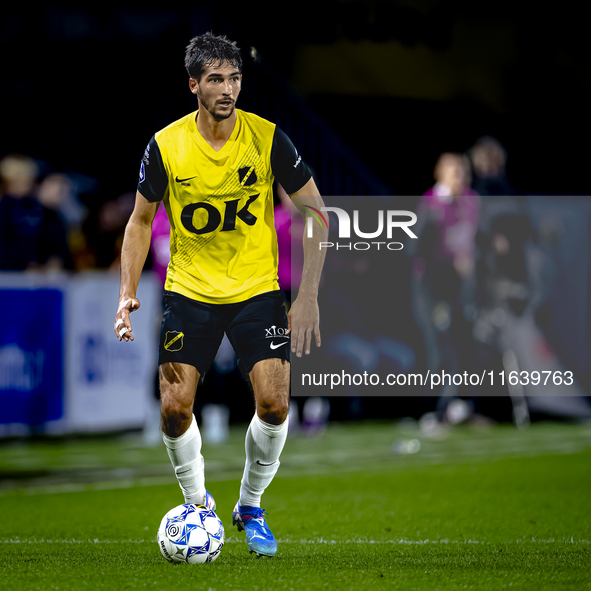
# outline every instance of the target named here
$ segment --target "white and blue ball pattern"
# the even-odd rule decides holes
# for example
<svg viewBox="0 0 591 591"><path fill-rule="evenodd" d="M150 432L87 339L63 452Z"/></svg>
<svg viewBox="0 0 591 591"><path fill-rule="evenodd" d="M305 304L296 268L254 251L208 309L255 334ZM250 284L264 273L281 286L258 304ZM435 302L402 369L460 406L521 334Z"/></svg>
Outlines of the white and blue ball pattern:
<svg viewBox="0 0 591 591"><path fill-rule="evenodd" d="M186 562L191 564L212 562L219 556L224 543L224 529L221 521L214 511L210 510L203 506L192 504L182 504L171 510L163 517L158 531L157 540L161 553L169 562L178 563Z"/></svg>

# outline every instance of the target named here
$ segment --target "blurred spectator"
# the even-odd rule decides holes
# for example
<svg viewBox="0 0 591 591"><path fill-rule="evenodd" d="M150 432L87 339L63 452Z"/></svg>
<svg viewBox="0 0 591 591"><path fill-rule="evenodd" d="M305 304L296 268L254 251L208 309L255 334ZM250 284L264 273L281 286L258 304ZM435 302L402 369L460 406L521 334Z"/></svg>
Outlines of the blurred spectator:
<svg viewBox="0 0 591 591"><path fill-rule="evenodd" d="M163 286L165 283L167 270L170 258L170 223L163 203L161 203L154 219L152 227L152 233L151 250L153 262L152 269L158 275Z"/></svg>
<svg viewBox="0 0 591 591"><path fill-rule="evenodd" d="M434 171L435 184L425 192L419 203L419 214L416 228L419 234L419 242L411 241L410 245L413 253L420 247L424 256L416 260L417 270L428 260L433 268L436 262L444 266L446 272L453 268L459 277L469 276L473 270L475 251L475 239L478 222L480 202L478 194L470 188L470 175L468 161L464 155L452 153L443 153L437 160Z"/></svg>
<svg viewBox="0 0 591 591"><path fill-rule="evenodd" d="M37 164L34 160L26 156L18 154L11 154L3 158L0 162L0 178L2 182L2 194L17 197L23 197L31 195L34 193L36 181L39 173Z"/></svg>
<svg viewBox="0 0 591 591"><path fill-rule="evenodd" d="M528 265L526 251L534 236L526 200L516 195L515 189L510 182L506 173L507 151L499 141L490 136L482 136L469 151L471 157L474 173L473 186L481 196L489 197L482 200L479 219L479 231L477 237L479 256L477 273L478 291L478 302L480 306L490 305L489 298L493 285L503 280L514 282L524 296L509 301L515 313L521 313L527 303L527 293L529 289Z"/></svg>
<svg viewBox="0 0 591 591"><path fill-rule="evenodd" d="M101 268L109 268L113 270L119 270L122 243L126 225L133 210L135 199L135 193L128 192L122 194L116 199L106 201L99 207L95 240L96 252L96 267ZM145 266L150 268L152 263L150 255Z"/></svg>
<svg viewBox="0 0 591 591"><path fill-rule="evenodd" d="M513 327L519 325L532 335L533 317L532 305L537 298L534 292L541 290L540 279L532 269L540 269L539 265L531 263L536 259L534 230L531 222L528 202L525 198L518 196L506 173L507 151L499 141L489 135L478 139L470 150L474 173L473 187L483 196L477 238L478 251L475 298L477 314L473 327L476 372L504 369L506 373L519 370L524 355L527 360L536 347L530 342L522 351L523 345L510 336ZM489 388L480 388L481 396L475 399L476 407L489 416L503 419L511 415L516 426L526 426L529 421L529 411L523 388L509 388L506 392L507 396L501 399L491 385L490 391L497 395L492 399L482 395Z"/></svg>
<svg viewBox="0 0 591 591"><path fill-rule="evenodd" d="M427 367L432 372L445 371L452 373L468 370L472 363L469 354L471 350L471 321L473 314L473 298L476 243L480 202L478 194L470 188L470 177L468 160L463 154L443 153L437 160L434 171L435 183L419 200L415 230L419 240L410 240L405 250L412 258L411 284L413 313L423 336L427 358ZM458 392L457 386L446 386L439 392L438 417L441 421L447 404Z"/></svg>
<svg viewBox="0 0 591 591"><path fill-rule="evenodd" d="M492 196L515 195L515 190L509 181L506 171L507 153L503 145L497 140L490 136L482 136L475 143L469 152L471 158L474 176L472 183L472 187L480 196Z"/></svg>
<svg viewBox="0 0 591 591"><path fill-rule="evenodd" d="M37 193L39 201L47 208L58 212L68 227L73 227L81 223L86 215L86 210L80 203L77 198L74 184L68 175L61 173L51 173L45 177L39 186Z"/></svg>
<svg viewBox="0 0 591 591"><path fill-rule="evenodd" d="M302 215L297 211L290 198L281 185L276 183L274 217L278 243L278 282L284 294L288 310L291 303L291 290L298 287L292 282L301 276L303 265L303 250L301 250L301 240L304 230L304 220ZM297 249L292 249L292 242Z"/></svg>
<svg viewBox="0 0 591 591"><path fill-rule="evenodd" d="M51 173L39 184L37 195L40 203L59 217L66 228L67 238L71 254L73 267L78 270L94 267L94 257L90 255L88 242L82 228L82 223L88 214L87 210L78 200L75 184L68 175L60 173Z"/></svg>
<svg viewBox="0 0 591 591"><path fill-rule="evenodd" d="M34 269L56 270L65 269L72 270L74 266L68 242L67 229L64 220L56 210L45 206L38 198L36 183L39 169L33 159L22 155L9 155L0 160L0 175L2 182L3 195L0 201L0 270L20 271Z"/></svg>

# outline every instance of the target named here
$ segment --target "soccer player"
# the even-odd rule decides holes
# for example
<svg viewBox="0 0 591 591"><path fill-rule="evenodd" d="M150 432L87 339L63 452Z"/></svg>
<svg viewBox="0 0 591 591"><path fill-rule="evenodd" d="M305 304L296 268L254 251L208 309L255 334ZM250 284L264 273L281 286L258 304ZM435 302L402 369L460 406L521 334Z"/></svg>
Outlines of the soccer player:
<svg viewBox="0 0 591 591"><path fill-rule="evenodd" d="M236 43L209 33L191 39L184 55L190 90L197 98L198 109L154 134L142 158L135 207L126 228L121 257L121 289L114 329L119 341L134 341L129 315L141 306L135 294L151 240L151 226L161 200L164 204L171 226L171 253L165 287L165 306L159 348L159 370L163 439L186 501L215 508L213 497L206 491L200 433L192 410L198 382L212 363L225 332L235 350L243 374L249 378L255 397L255 413L246 434L246 460L239 497L233 512L233 524L245 532L250 553L272 556L278 551L276 541L265 520L260 498L276 474L288 427L290 353L309 355L313 333L316 346L320 346L319 314L316 296L324 257L318 242L326 240L327 230L316 226L314 239L304 239L304 267L298 296L287 316L277 278L277 239L274 227L272 185L275 178L300 208L304 204L318 209L324 206L310 171L287 136L271 122L234 108L242 85L242 61Z"/></svg>

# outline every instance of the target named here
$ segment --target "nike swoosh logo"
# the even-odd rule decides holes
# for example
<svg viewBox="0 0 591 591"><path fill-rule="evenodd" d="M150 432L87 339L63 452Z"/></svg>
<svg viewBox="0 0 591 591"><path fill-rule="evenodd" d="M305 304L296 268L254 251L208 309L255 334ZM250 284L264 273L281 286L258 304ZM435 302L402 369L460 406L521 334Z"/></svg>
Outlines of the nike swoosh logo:
<svg viewBox="0 0 591 591"><path fill-rule="evenodd" d="M287 341L276 345L272 342L270 345L270 348L273 349L273 350L278 348L287 344L288 343Z"/></svg>
<svg viewBox="0 0 591 591"><path fill-rule="evenodd" d="M257 460L257 462L256 463L262 466L270 466L275 464L277 462L267 463L263 463Z"/></svg>
<svg viewBox="0 0 591 591"><path fill-rule="evenodd" d="M185 178L183 179L179 179L178 174L175 179L176 182L179 183L183 182L196 178L197 175L190 177Z"/></svg>

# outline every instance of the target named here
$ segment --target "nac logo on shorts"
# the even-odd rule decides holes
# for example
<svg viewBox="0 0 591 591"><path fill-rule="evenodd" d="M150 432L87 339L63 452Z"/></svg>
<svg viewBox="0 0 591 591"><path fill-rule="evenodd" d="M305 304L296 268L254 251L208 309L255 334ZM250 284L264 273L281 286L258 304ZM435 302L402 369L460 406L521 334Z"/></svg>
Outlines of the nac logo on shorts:
<svg viewBox="0 0 591 591"><path fill-rule="evenodd" d="M237 218L249 226L253 226L256 222L258 218L248 210L251 205L261 194L256 194L249 197L245 204L239 209L239 203L242 199L234 199L223 202L224 208L223 213L212 203L205 201L190 204L184 207L181 213L181 222L185 229L190 232L199 235L214 232L221 226L221 231L232 231L236 229ZM250 176L255 173L253 171Z"/></svg>
<svg viewBox="0 0 591 591"><path fill-rule="evenodd" d="M181 350L184 344L184 333L177 331L168 331L165 336L164 345L164 349L170 352L175 352Z"/></svg>

